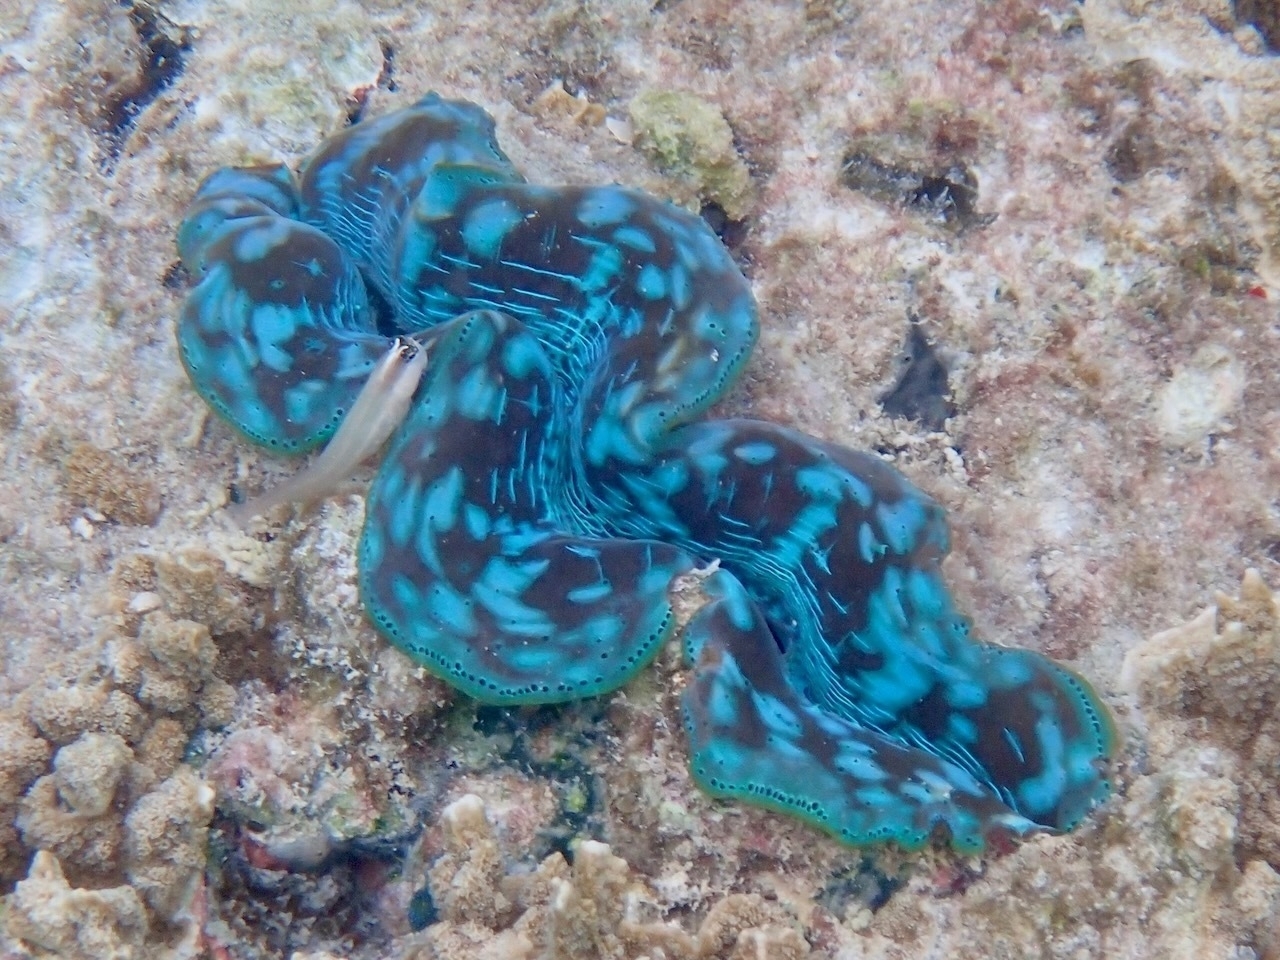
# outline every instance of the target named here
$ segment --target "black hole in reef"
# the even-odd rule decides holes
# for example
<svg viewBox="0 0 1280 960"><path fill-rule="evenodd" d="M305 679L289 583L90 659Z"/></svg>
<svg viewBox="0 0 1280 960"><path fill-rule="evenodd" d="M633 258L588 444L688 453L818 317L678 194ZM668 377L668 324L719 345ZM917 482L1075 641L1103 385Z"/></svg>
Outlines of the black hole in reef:
<svg viewBox="0 0 1280 960"><path fill-rule="evenodd" d="M747 236L749 229L746 220L732 220L720 204L713 202L708 202L701 207L700 216L717 235L725 246L732 252L736 254Z"/></svg>
<svg viewBox="0 0 1280 960"><path fill-rule="evenodd" d="M505 766L521 771L524 775L544 780L558 798L557 817L539 832L537 858L558 851L572 864L574 840L580 837L600 836L600 814L605 797L593 771L604 727L606 705L598 698L571 703L516 707L474 705L473 729L490 740L491 766Z"/></svg>
<svg viewBox="0 0 1280 960"><path fill-rule="evenodd" d="M1272 540L1264 546L1264 554L1273 561L1280 562L1280 540Z"/></svg>
<svg viewBox="0 0 1280 960"><path fill-rule="evenodd" d="M191 33L188 27L173 23L151 6L131 3L124 3L145 58L138 82L119 90L103 104L102 119L104 126L103 132L108 144L105 166L109 167L119 155L123 142L142 110L172 84L182 72L184 59L191 49Z"/></svg>
<svg viewBox="0 0 1280 960"><path fill-rule="evenodd" d="M353 126L361 122L364 117L368 102L368 88L364 88L347 97L346 122L347 126Z"/></svg>
<svg viewBox="0 0 1280 960"><path fill-rule="evenodd" d="M925 430L938 431L944 428L946 419L955 414L956 408L950 397L948 370L917 322L911 322L904 347L903 362L897 382L881 396L880 402L887 415L918 421Z"/></svg>
<svg viewBox="0 0 1280 960"><path fill-rule="evenodd" d="M886 203L900 203L958 231L986 225L994 219L994 215L979 213L976 208L978 197L978 183L976 177L966 165L958 162L941 169L927 169L880 159L868 149L855 148L847 151L842 160L840 179L844 186Z"/></svg>
<svg viewBox="0 0 1280 960"><path fill-rule="evenodd" d="M1262 36L1269 51L1273 53L1280 52L1280 7L1270 0L1236 0L1234 6L1236 22L1250 24L1256 28Z"/></svg>
<svg viewBox="0 0 1280 960"><path fill-rule="evenodd" d="M873 856L861 857L859 862L836 872L828 883L817 895L816 900L829 911L838 916L844 915L853 905L863 906L874 913L883 907L895 892L904 886L908 875L906 870L901 868L893 874L886 873L882 866Z"/></svg>
<svg viewBox="0 0 1280 960"><path fill-rule="evenodd" d="M316 858L314 844L286 845L274 852L258 846L233 815L216 814L210 832L211 869L208 880L211 893L237 904L237 918L244 923L242 940L255 956L288 956L296 950L315 949L320 941L339 939L372 948L372 955L385 955L391 933L383 928L373 904L386 879L402 863L421 830L416 828L403 834L353 839L337 844ZM299 851L305 855L291 858L290 853Z"/></svg>
<svg viewBox="0 0 1280 960"><path fill-rule="evenodd" d="M908 205L920 208L932 213L939 219L948 223L956 222L965 223L972 221L975 216L974 206L977 195L976 180L966 167L959 166L948 169L944 174L923 175L919 186L908 195Z"/></svg>
<svg viewBox="0 0 1280 960"><path fill-rule="evenodd" d="M393 93L398 89L398 85L394 78L395 56L394 46L383 40L380 44L383 61L381 70L376 85Z"/></svg>
<svg viewBox="0 0 1280 960"><path fill-rule="evenodd" d="M181 261L173 261L165 271L161 281L163 286L170 289L182 289L188 286L191 280L191 275Z"/></svg>

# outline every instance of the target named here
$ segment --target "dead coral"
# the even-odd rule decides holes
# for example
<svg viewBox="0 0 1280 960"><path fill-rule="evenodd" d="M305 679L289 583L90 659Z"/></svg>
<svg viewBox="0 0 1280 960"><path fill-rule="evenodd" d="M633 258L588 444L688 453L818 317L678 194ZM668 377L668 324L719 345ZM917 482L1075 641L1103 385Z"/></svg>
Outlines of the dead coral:
<svg viewBox="0 0 1280 960"><path fill-rule="evenodd" d="M93 875L105 875L116 867L121 840L121 818L116 808L118 788L133 758L132 751L119 735L86 733L75 742L60 749L54 758L54 772L38 779L20 802L16 824L26 846L34 850L49 850L61 860Z"/></svg>
<svg viewBox="0 0 1280 960"><path fill-rule="evenodd" d="M369 707L391 725L403 724L406 718L413 717L421 724L438 714L455 700L455 691L445 682L432 674L399 650L388 645L380 645L373 653L367 679Z"/></svg>
<svg viewBox="0 0 1280 960"><path fill-rule="evenodd" d="M479 797L468 795L448 806L441 817L447 852L429 872L430 888L443 920L405 941L406 957L436 960L459 957L545 958L549 960L638 960L643 957L664 957L670 960L789 960L809 956L809 945L785 910L755 894L734 894L723 898L712 909L695 935L676 925L646 918L657 900L606 843L585 840L575 848L572 868L558 852L546 858L532 874L503 874L501 852ZM504 924L521 911L509 928Z"/></svg>
<svg viewBox="0 0 1280 960"><path fill-rule="evenodd" d="M1229 430L1230 419L1242 400L1247 385L1244 369L1236 354L1219 344L1207 344L1196 351L1190 362L1177 368L1172 377L1161 385L1155 400L1155 422L1164 443L1172 449L1202 449L1211 433Z"/></svg>
<svg viewBox="0 0 1280 960"><path fill-rule="evenodd" d="M20 408L19 392L7 365L0 363L0 429L12 430L17 427L20 419Z"/></svg>
<svg viewBox="0 0 1280 960"><path fill-rule="evenodd" d="M274 589L273 574L284 566L283 545L278 541L268 544L241 535L227 550L219 553L203 548L194 547L155 557L156 590L167 612L176 619L187 619L206 625L214 636L249 633L263 629L275 603L283 596Z"/></svg>
<svg viewBox="0 0 1280 960"><path fill-rule="evenodd" d="M138 801L124 818L126 873L134 888L156 915L168 921L189 901L204 869L206 834L213 812L214 791L211 786L199 778L188 767L180 767L176 773Z"/></svg>
<svg viewBox="0 0 1280 960"><path fill-rule="evenodd" d="M101 449L87 442L79 442L72 445L62 462L66 488L70 497L79 504L98 511L110 518L124 523L144 526L153 524L161 509L160 495L155 485L131 467L128 462L113 452Z"/></svg>
<svg viewBox="0 0 1280 960"><path fill-rule="evenodd" d="M54 757L54 777L60 801L74 813L87 817L97 817L107 812L113 801L117 789L133 758L133 752L118 734L85 733L78 740L60 749Z"/></svg>
<svg viewBox="0 0 1280 960"><path fill-rule="evenodd" d="M35 855L27 880L21 881L7 901L5 924L10 935L40 949L47 950L60 957L102 960L130 960L142 956L148 929L147 912L134 890L127 886L90 890L74 888L69 885L57 858L46 850Z"/></svg>
<svg viewBox="0 0 1280 960"><path fill-rule="evenodd" d="M46 769L51 752L50 744L37 736L34 727L15 712L0 714L0 883L7 883L19 876L26 863L26 857L19 845L15 822L20 798L34 780Z"/></svg>
<svg viewBox="0 0 1280 960"><path fill-rule="evenodd" d="M613 855L608 845L594 841L585 841L576 848L571 879L557 877L551 886L551 896L548 902L535 909L534 915L541 920L540 941L547 956L570 958L620 958L628 956L622 927L629 888L632 884L626 862Z"/></svg>
<svg viewBox="0 0 1280 960"><path fill-rule="evenodd" d="M1117 0L1102 0L1080 8L1085 33L1099 59L1122 63L1147 62L1158 65L1164 89L1208 89L1220 84L1236 90L1238 99L1216 139L1225 164L1242 191L1241 210L1262 252L1258 272L1268 284L1275 285L1280 277L1280 146L1264 132L1275 129L1280 114L1280 68L1275 59L1241 47L1241 31L1231 32L1230 4L1208 4L1218 15L1207 15L1206 6L1198 3L1132 4ZM1195 58L1168 57L1165 50L1197 50ZM1164 145L1177 149L1178 141L1170 136Z"/></svg>
<svg viewBox="0 0 1280 960"><path fill-rule="evenodd" d="M164 714L177 715L191 712L193 707L199 711L206 726L221 726L230 720L228 708L234 699L234 694L215 672L219 650L213 642L208 626L189 620L174 620L162 611L155 611L143 619L136 642L123 641L113 651L112 661L113 675L118 684L133 693L142 704Z"/></svg>
<svg viewBox="0 0 1280 960"><path fill-rule="evenodd" d="M698 931L698 957L720 956L731 952L732 957L757 957L779 960L793 956L807 956L808 945L795 929L786 925L789 918L777 904L766 901L757 895L743 894L730 894L715 904ZM804 953L797 953L797 939L804 948ZM749 947L755 948L756 952L743 952Z"/></svg>
<svg viewBox="0 0 1280 960"><path fill-rule="evenodd" d="M440 816L446 851L429 873L429 882L434 900L443 918L456 921L470 921L490 927L496 926L498 919L509 911L510 905L499 889L505 872L497 842L485 816L483 802L478 796L468 794L446 807Z"/></svg>
<svg viewBox="0 0 1280 960"><path fill-rule="evenodd" d="M604 106L591 100L585 91L580 91L575 95L569 93L561 80L556 79L545 90L534 99L532 107L536 114L546 117L567 117L576 123L586 126L595 126L605 121L606 113Z"/></svg>
<svg viewBox="0 0 1280 960"><path fill-rule="evenodd" d="M792 928L779 927L744 930L738 937L734 950L730 956L730 960L802 960L810 954L808 943L800 933Z"/></svg>
<svg viewBox="0 0 1280 960"><path fill-rule="evenodd" d="M1150 745L1156 767L1200 771L1206 747L1218 752L1220 775L1239 788L1239 839L1236 855L1241 863L1260 857L1276 869L1280 866L1280 751L1280 608L1275 597L1255 570L1246 572L1238 598L1219 594L1215 605L1184 625L1158 634L1127 655L1124 676L1136 694L1150 725Z"/></svg>
<svg viewBox="0 0 1280 960"><path fill-rule="evenodd" d="M86 732L117 733L127 741L134 742L146 727L146 716L139 704L125 692L100 683L63 684L41 689L30 701L29 716L44 737L56 744L67 744Z"/></svg>

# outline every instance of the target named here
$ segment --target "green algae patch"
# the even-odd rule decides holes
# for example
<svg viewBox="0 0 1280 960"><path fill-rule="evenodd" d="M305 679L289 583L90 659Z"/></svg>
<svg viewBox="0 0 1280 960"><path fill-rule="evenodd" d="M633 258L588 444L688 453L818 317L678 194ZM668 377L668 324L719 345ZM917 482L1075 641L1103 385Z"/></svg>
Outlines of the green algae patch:
<svg viewBox="0 0 1280 960"><path fill-rule="evenodd" d="M753 202L753 191L748 168L734 145L733 132L719 107L691 93L650 89L642 92L631 101L629 108L635 143L661 171L692 188L698 200L718 204L731 220L742 220Z"/></svg>

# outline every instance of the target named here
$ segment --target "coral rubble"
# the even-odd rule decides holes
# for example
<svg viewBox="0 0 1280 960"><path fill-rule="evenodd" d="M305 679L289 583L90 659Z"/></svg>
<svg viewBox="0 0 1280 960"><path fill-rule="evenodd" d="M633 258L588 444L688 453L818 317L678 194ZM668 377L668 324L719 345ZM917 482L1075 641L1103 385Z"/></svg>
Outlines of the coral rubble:
<svg viewBox="0 0 1280 960"><path fill-rule="evenodd" d="M42 850L34 857L28 877L19 883L9 899L5 924L10 934L21 941L60 957L111 960L132 960L143 957L148 929L148 918L142 902L135 890L127 885L93 890L70 887L56 856Z"/></svg>
<svg viewBox="0 0 1280 960"><path fill-rule="evenodd" d="M604 843L586 840L574 848L572 867L560 853L548 857L531 873L505 873L499 848L479 798L469 794L452 803L442 814L449 852L431 869L430 884L443 919L412 939L403 956L444 960L473 956L557 960L637 960L644 957L665 957L671 960L796 960L809 955L809 945L784 910L754 894L731 894L718 901L692 935L677 925L647 919L644 914L656 897Z"/></svg>

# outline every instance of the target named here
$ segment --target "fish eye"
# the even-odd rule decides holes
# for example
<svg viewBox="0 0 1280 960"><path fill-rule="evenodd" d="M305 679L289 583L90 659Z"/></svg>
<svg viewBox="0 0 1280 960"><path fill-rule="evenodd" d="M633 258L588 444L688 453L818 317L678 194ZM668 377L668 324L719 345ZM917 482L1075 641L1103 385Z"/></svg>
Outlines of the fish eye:
<svg viewBox="0 0 1280 960"><path fill-rule="evenodd" d="M419 348L417 343L410 338L396 337L391 346L391 351L400 361L407 361L412 359L416 355Z"/></svg>
<svg viewBox="0 0 1280 960"><path fill-rule="evenodd" d="M401 360L408 361L416 357L423 348L421 344L416 340L410 337L398 337L395 344L396 349Z"/></svg>

